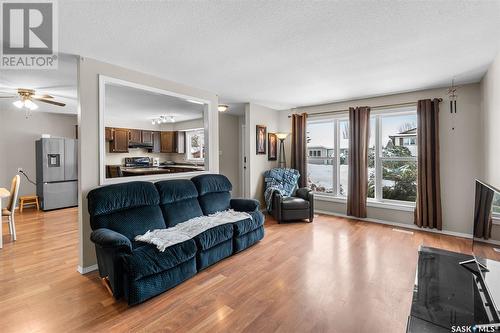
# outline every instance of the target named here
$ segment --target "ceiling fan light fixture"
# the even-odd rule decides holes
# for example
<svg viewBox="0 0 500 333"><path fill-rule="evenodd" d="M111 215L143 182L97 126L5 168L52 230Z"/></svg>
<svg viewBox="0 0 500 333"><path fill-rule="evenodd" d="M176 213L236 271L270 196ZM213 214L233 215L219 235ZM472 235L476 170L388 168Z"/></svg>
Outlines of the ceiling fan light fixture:
<svg viewBox="0 0 500 333"><path fill-rule="evenodd" d="M228 110L229 106L224 104L219 104L218 107L218 111L221 112L226 112Z"/></svg>
<svg viewBox="0 0 500 333"><path fill-rule="evenodd" d="M24 101L24 106L30 110L34 110L38 109L38 105L31 101L31 100L28 99Z"/></svg>
<svg viewBox="0 0 500 333"><path fill-rule="evenodd" d="M24 102L20 100L16 100L18 101L13 102L13 105L20 109L22 109L24 106Z"/></svg>

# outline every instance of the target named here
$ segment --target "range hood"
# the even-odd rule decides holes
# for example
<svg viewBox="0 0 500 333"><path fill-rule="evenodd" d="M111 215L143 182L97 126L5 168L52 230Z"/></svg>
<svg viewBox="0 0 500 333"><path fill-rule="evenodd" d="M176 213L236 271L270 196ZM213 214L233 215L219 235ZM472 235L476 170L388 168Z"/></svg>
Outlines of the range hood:
<svg viewBox="0 0 500 333"><path fill-rule="evenodd" d="M130 142L128 147L131 148L144 148L151 149L153 148L153 144L152 143L148 143Z"/></svg>

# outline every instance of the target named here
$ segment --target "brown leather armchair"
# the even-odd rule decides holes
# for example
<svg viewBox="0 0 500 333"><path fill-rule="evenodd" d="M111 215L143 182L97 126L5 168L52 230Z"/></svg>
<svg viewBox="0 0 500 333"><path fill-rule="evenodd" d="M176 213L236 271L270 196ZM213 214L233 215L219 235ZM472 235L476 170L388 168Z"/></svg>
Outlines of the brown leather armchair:
<svg viewBox="0 0 500 333"><path fill-rule="evenodd" d="M272 208L269 212L279 223L284 222L307 219L311 222L313 222L314 214L314 195L311 189L305 188L298 188L292 197L283 197L278 191L274 191L272 198Z"/></svg>

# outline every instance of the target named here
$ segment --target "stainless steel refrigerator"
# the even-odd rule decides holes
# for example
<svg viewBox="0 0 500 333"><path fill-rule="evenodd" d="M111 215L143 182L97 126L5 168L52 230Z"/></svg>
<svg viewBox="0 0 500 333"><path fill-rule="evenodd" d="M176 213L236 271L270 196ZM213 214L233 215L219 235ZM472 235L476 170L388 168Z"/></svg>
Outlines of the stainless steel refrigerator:
<svg viewBox="0 0 500 333"><path fill-rule="evenodd" d="M36 161L37 195L39 196L43 210L50 210L68 207L78 206L78 183L77 140L65 138L43 138L36 141L35 145L36 151Z"/></svg>

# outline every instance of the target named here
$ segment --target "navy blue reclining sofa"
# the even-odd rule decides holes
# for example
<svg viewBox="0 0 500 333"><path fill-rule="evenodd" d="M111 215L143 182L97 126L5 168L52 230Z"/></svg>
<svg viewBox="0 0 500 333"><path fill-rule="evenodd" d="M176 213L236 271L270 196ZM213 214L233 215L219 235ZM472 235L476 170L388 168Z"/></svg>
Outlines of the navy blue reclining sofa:
<svg viewBox="0 0 500 333"><path fill-rule="evenodd" d="M187 179L159 181L155 183L137 181L100 187L89 192L87 196L92 230L91 239L95 245L100 277L108 279L114 298L124 297L130 305L138 304L175 286L194 275L199 271L233 254L241 251L261 240L264 236L264 216L259 210L259 201L251 199L231 199L229 191L233 188L230 182L224 175L208 174ZM185 242L168 247L164 252L160 252L154 245L135 241L135 236L144 234L149 230L168 228L194 217L210 214L231 208L235 210L249 213L252 217L234 223L221 225L210 229Z"/></svg>

